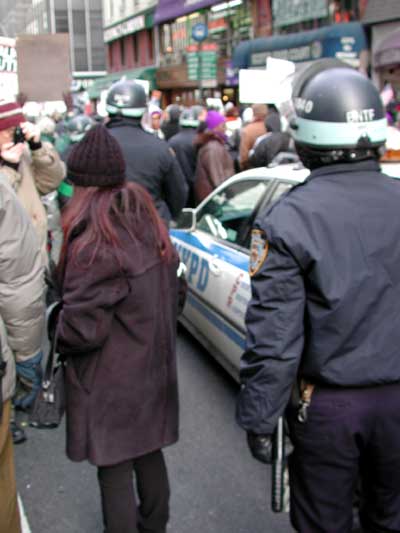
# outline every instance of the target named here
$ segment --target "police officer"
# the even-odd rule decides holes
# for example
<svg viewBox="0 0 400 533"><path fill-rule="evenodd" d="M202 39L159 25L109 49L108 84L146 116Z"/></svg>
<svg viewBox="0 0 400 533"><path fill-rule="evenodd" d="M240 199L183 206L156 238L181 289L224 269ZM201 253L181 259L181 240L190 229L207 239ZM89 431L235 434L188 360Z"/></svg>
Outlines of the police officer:
<svg viewBox="0 0 400 533"><path fill-rule="evenodd" d="M353 493L359 478L362 486L360 521L365 532L400 532L400 303L400 183L381 172L378 160L386 135L386 119L378 92L368 79L353 69L321 64L312 67L302 75L294 89L295 115L292 128L299 157L312 172L304 183L294 188L258 218L253 231L250 267L252 294L246 317L247 343L241 366L241 388L237 411L238 422L246 430L250 449L255 458L267 463L271 462L271 438L278 420L286 409L294 451L289 460L291 499L291 521L296 530L303 533L346 533L351 531ZM294 386L300 389L300 402L290 401Z"/></svg>
<svg viewBox="0 0 400 533"><path fill-rule="evenodd" d="M140 184L147 189L153 199L161 217L168 222L171 218L175 218L185 205L188 188L184 176L174 155L165 142L144 131L141 125L141 120L146 110L146 94L144 88L138 83L134 81L120 81L112 86L107 96L106 108L111 120L106 124L110 132L120 144L125 158L126 164L127 179Z"/></svg>

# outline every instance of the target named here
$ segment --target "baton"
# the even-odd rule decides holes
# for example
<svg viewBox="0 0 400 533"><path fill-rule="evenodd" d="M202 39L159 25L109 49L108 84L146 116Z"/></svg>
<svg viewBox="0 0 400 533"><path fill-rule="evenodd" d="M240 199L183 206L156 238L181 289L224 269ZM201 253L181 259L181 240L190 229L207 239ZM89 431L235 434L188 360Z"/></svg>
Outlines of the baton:
<svg viewBox="0 0 400 533"><path fill-rule="evenodd" d="M285 433L283 417L279 417L277 425L272 440L272 454L273 458L272 467L271 507L273 512L280 513L287 510L287 504L285 496L285 489L287 482L285 474L286 468L285 443Z"/></svg>

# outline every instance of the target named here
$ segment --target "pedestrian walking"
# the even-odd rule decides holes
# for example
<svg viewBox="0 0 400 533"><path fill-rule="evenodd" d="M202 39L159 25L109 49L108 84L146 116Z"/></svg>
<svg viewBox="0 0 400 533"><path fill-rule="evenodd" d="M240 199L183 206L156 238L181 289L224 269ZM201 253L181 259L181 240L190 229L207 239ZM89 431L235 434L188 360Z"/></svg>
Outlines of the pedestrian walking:
<svg viewBox="0 0 400 533"><path fill-rule="evenodd" d="M241 385L237 415L238 422L247 432L249 446L256 459L271 463L271 438L279 418L286 410L294 452L289 458L291 520L295 530L304 533L348 533L352 530L353 498L358 479L361 483L360 519L363 531L400 531L400 335L399 320L400 276L399 217L400 183L382 173L378 162L386 137L386 120L379 94L369 79L353 69L323 61L310 66L294 85L292 129L299 157L311 173L304 183L295 187L256 219L252 238L250 267L252 294L246 317L247 343L241 366Z"/></svg>
<svg viewBox="0 0 400 533"><path fill-rule="evenodd" d="M68 173L74 185L74 195L63 213L65 240L59 267L59 273L62 289L62 309L58 322L59 352L67 361L66 382L67 404L67 455L73 462L86 460L97 466L105 533L165 533L169 515L169 482L162 449L178 440L178 401L175 350L178 285L177 280L178 256L170 241L167 228L158 215L150 196L140 185L127 182L125 163L119 144L103 125L97 125L72 150L68 160ZM136 478L137 498L132 480L133 470Z"/></svg>
<svg viewBox="0 0 400 533"><path fill-rule="evenodd" d="M43 275L43 267L36 233L27 213L21 205L10 185L6 177L0 169L0 524L0 533L21 533L18 507L13 454L13 439L10 431L11 409L11 401L14 392L16 379L16 365L29 363L40 352L44 326Z"/></svg>
<svg viewBox="0 0 400 533"><path fill-rule="evenodd" d="M206 130L198 134L194 142L198 152L194 190L196 203L198 204L221 183L234 174L234 170L233 161L229 153L227 146L227 138L225 132L225 117L217 111L212 110L207 112L206 123Z"/></svg>
<svg viewBox="0 0 400 533"><path fill-rule="evenodd" d="M120 145L126 161L127 180L142 185L151 195L161 217L168 223L172 218L176 218L186 203L188 189L185 178L173 153L165 142L144 131L141 122L147 107L146 93L141 85L134 81L121 81L112 86L107 97L107 111L110 117L107 127Z"/></svg>

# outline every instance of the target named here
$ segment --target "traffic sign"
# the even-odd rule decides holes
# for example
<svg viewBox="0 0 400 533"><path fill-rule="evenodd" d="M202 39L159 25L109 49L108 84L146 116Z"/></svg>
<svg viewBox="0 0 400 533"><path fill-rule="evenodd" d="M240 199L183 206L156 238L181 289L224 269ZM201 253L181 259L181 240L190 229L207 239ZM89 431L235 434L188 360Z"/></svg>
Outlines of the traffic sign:
<svg viewBox="0 0 400 533"><path fill-rule="evenodd" d="M192 28L192 37L195 41L200 42L204 41L207 38L208 34L208 28L206 24L202 23L196 23Z"/></svg>

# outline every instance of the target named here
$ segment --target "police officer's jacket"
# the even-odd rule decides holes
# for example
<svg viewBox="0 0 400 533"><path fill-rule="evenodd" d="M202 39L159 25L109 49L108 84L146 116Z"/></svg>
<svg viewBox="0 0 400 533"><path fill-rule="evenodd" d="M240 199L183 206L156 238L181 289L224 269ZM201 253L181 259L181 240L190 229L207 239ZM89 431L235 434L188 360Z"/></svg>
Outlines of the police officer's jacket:
<svg viewBox="0 0 400 533"><path fill-rule="evenodd" d="M197 133L196 128L183 127L181 131L169 139L168 143L175 153L176 157L185 176L186 180L189 185L193 185L195 178L195 174L197 158L197 150L194 145L194 141Z"/></svg>
<svg viewBox="0 0 400 533"><path fill-rule="evenodd" d="M252 298L246 314L247 342L241 368L242 389L239 397L237 417L242 428L261 434L271 434L290 397L292 387L299 377L321 386L363 387L400 381L400 182L381 173L378 162L368 161L327 166L313 171L305 183L295 187L257 220L255 224L266 244L259 246L258 263L256 257L252 282Z"/></svg>
<svg viewBox="0 0 400 533"><path fill-rule="evenodd" d="M140 119L114 117L106 125L110 132L119 143L123 152L126 164L126 170L127 180L139 183L150 193L161 217L167 221L177 216L186 203L188 188L185 178L174 155L168 147L167 143L144 131L140 124Z"/></svg>

